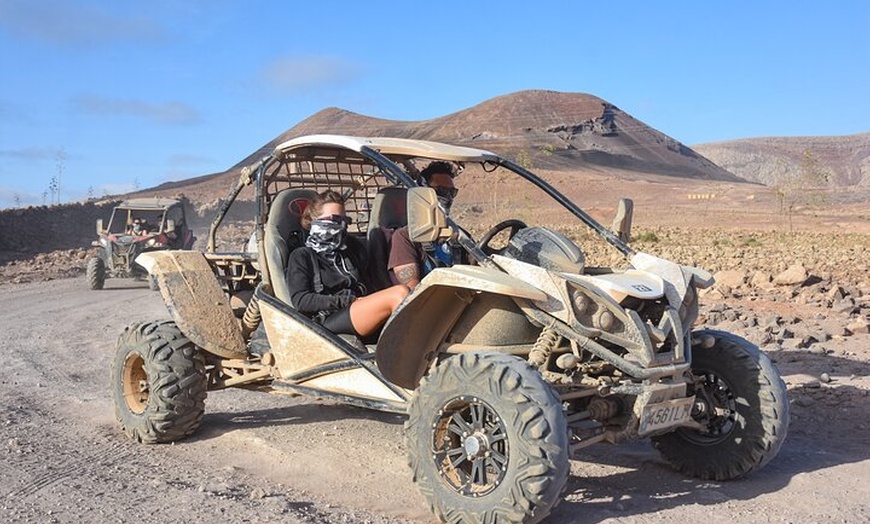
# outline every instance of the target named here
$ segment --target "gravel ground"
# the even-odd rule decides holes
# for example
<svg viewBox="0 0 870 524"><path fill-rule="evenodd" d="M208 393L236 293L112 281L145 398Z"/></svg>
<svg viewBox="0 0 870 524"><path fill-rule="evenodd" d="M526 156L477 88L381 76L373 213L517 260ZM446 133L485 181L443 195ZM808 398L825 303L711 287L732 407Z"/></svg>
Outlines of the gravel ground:
<svg viewBox="0 0 870 524"><path fill-rule="evenodd" d="M142 446L127 440L116 426L107 378L117 335L128 322L168 317L158 294L148 291L146 282L110 279L104 292L88 291L81 269L87 252L72 250L0 267L5 284L0 286L0 317L7 367L0 384L0 522L320 522L377 523L433 522L433 518L411 480L402 433L402 417L357 409L315 399L234 390L210 394L202 426L193 438L172 445ZM702 320L755 341L775 361L788 385L792 418L788 437L779 454L765 469L741 481L722 483L690 480L670 470L647 442L587 448L574 462L563 502L546 521L551 523L760 522L870 522L870 449L867 445L870 404L870 336L866 332L868 314L867 237L822 238L799 249L787 239L781 245L772 237L714 242L715 236L692 248L671 242L669 230L657 230L657 238L646 237L644 249L695 262L721 273L718 285L705 293ZM806 277L798 283L774 283L785 272L802 279L801 264ZM784 259L765 263L764 253L780 253Z"/></svg>

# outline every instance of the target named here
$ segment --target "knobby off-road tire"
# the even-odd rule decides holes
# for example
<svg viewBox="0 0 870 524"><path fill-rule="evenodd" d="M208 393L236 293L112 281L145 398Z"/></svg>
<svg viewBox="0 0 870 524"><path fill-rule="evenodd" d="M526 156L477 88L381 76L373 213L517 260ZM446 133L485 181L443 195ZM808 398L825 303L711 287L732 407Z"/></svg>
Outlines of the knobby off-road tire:
<svg viewBox="0 0 870 524"><path fill-rule="evenodd" d="M706 426L704 430L680 428L673 432L652 438L654 445L666 461L685 474L706 480L728 480L738 478L764 466L777 454L786 437L789 415L786 387L772 362L753 344L744 339L726 332L704 330L699 333L715 336L716 341L712 349L692 348L692 370L696 377L704 377L703 383L694 390L704 410L693 410L693 417Z"/></svg>
<svg viewBox="0 0 870 524"><path fill-rule="evenodd" d="M106 271L105 263L101 257L92 257L87 260L86 273L87 279L90 289L95 290L99 290L103 289L105 283Z"/></svg>
<svg viewBox="0 0 870 524"><path fill-rule="evenodd" d="M129 325L119 337L111 377L116 417L125 433L136 441L149 444L176 441L192 434L201 423L207 391L207 382L204 357L196 346L186 338L171 320Z"/></svg>
<svg viewBox="0 0 870 524"><path fill-rule="evenodd" d="M154 291L159 291L159 284L156 276L148 274L146 278L147 278L148 282L149 290Z"/></svg>
<svg viewBox="0 0 870 524"><path fill-rule="evenodd" d="M530 367L525 361L509 355L471 352L458 355L444 361L428 376L424 378L410 401L409 418L405 425L410 464L414 478L434 513L445 523L535 523L544 518L560 501L569 470L567 423L558 397L537 371Z"/></svg>

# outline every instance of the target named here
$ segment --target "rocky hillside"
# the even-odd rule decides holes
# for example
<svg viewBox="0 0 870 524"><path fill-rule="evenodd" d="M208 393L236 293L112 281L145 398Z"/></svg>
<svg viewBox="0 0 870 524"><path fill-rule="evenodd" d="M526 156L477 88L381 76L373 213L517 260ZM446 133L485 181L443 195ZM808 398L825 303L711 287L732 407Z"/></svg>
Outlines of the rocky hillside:
<svg viewBox="0 0 870 524"><path fill-rule="evenodd" d="M696 145L692 148L728 171L746 180L776 186L786 175L804 172L809 167L818 173L826 175L832 186L841 188L854 187L870 189L870 132L856 135L833 137L786 137L754 138Z"/></svg>

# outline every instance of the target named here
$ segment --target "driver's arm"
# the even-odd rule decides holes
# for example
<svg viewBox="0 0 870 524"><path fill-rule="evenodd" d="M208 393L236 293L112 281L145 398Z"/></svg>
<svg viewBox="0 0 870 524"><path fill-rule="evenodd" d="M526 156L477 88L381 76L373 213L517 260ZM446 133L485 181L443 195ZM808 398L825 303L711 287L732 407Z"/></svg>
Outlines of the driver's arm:
<svg viewBox="0 0 870 524"><path fill-rule="evenodd" d="M415 261L414 263L397 266L392 269L399 283L406 285L408 288L412 289L418 285L420 281L419 269L417 264Z"/></svg>

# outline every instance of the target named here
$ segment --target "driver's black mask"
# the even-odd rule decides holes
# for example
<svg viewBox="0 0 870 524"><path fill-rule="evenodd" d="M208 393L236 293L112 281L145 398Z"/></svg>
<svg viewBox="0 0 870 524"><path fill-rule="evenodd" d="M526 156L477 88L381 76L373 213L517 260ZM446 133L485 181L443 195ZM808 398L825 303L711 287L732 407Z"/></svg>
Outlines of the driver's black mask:
<svg viewBox="0 0 870 524"><path fill-rule="evenodd" d="M434 187L439 203L443 206L445 210L449 212L455 197L458 193L458 189L449 187Z"/></svg>

